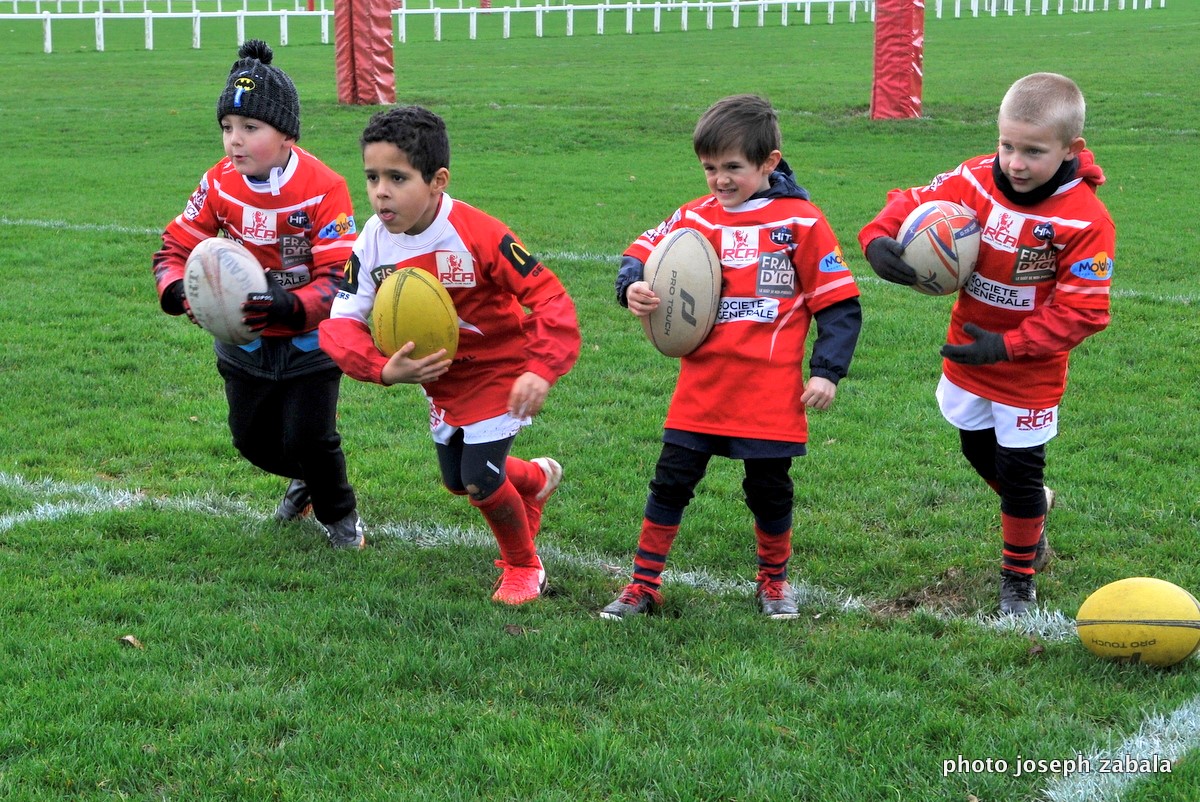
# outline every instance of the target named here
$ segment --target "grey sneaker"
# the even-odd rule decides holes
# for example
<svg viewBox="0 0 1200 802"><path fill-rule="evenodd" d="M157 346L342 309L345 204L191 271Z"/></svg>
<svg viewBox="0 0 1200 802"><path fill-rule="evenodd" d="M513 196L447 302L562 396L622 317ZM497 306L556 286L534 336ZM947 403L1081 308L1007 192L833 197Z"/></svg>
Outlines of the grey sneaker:
<svg viewBox="0 0 1200 802"><path fill-rule="evenodd" d="M365 548L366 544L364 528L362 521L355 510L348 515L333 524L323 524L331 546L336 549L349 549L360 550Z"/></svg>
<svg viewBox="0 0 1200 802"><path fill-rule="evenodd" d="M756 595L760 603L763 614L770 618L777 620L791 620L797 618L799 614L794 588L785 580L765 580L760 582Z"/></svg>
<svg viewBox="0 0 1200 802"><path fill-rule="evenodd" d="M1047 562L1052 554L1045 531L1045 524L1044 522L1042 533L1037 544L1033 561L1032 566L1035 572L1041 572ZM1050 510L1055 506L1056 492L1047 487L1043 487L1046 499L1047 521Z"/></svg>
<svg viewBox="0 0 1200 802"><path fill-rule="evenodd" d="M650 613L663 603L661 593L642 584L630 583L623 590L620 596L601 610L599 614L601 618L619 621L631 616Z"/></svg>
<svg viewBox="0 0 1200 802"><path fill-rule="evenodd" d="M308 515L311 511L311 497L305 482L299 479L292 479L274 514L275 520L282 522L298 520Z"/></svg>
<svg viewBox="0 0 1200 802"><path fill-rule="evenodd" d="M1036 604L1037 598L1033 576L1021 574L1008 570L1001 570L999 609L1001 613L1007 615L1021 615L1032 609Z"/></svg>

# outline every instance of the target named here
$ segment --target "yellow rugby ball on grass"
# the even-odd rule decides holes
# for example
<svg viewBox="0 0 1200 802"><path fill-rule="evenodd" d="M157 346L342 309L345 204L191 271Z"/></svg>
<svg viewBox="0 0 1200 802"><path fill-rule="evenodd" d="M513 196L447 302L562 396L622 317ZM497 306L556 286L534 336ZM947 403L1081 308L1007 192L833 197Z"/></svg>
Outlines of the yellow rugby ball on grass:
<svg viewBox="0 0 1200 802"><path fill-rule="evenodd" d="M444 287L435 276L419 268L408 267L396 270L379 284L373 307L371 328L375 344L381 353L390 357L410 340L416 346L408 358L419 359L444 348L451 359L456 355L459 337L458 316L452 300Z"/></svg>
<svg viewBox="0 0 1200 802"><path fill-rule="evenodd" d="M1110 583L1093 592L1081 605L1076 618L1077 633L1086 648L1101 658L1134 662L1160 667L1172 666L1190 657L1200 645L1200 603L1186 590L1170 582L1148 577L1133 577Z"/></svg>

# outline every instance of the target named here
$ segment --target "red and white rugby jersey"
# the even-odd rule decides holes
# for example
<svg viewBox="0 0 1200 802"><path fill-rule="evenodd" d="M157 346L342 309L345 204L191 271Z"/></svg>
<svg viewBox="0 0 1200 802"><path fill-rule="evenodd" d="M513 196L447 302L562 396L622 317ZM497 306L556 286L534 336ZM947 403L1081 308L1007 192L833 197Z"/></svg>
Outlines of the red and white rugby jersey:
<svg viewBox="0 0 1200 802"><path fill-rule="evenodd" d="M681 226L696 229L711 242L721 261L722 278L719 311L711 335L694 351L681 359L679 376L664 427L707 434L807 443L807 422L803 403L805 343L813 313L860 294L833 231L821 211L809 200L793 197L754 198L732 209L726 209L709 194L687 203L659 227L643 233L624 253L645 263L660 238Z"/></svg>
<svg viewBox="0 0 1200 802"><path fill-rule="evenodd" d="M305 310L304 331L312 331L328 314L357 233L349 191L343 178L305 150L294 146L287 166L270 182L252 182L238 172L229 159L224 159L206 172L181 213L168 225L163 235L164 246L153 259L159 295L171 284L183 278L187 257L200 241L221 233L246 246L266 269L299 298ZM297 330L273 325L264 330L264 336L292 336Z"/></svg>
<svg viewBox="0 0 1200 802"><path fill-rule="evenodd" d="M1011 360L984 366L965 365L945 360L942 369L949 380L972 393L1004 404L1040 409L1057 405L1065 389L1069 350L1107 325L1115 251L1115 225L1095 189L1105 180L1090 151L1083 150L1075 177L1046 199L1026 207L1010 202L997 187L993 178L994 154L976 157L937 177L926 187L889 191L887 205L858 235L863 249L878 236L895 237L906 215L922 202L938 199L954 201L973 209L983 230L977 266L966 287L961 290L952 311L948 335L951 345L972 342L962 329L967 321L1003 335Z"/></svg>
<svg viewBox="0 0 1200 802"><path fill-rule="evenodd" d="M449 293L459 317L459 347L448 373L423 387L432 404L445 412L445 421L460 427L505 413L513 382L528 370L553 383L570 370L579 355L581 340L574 305L557 276L533 257L501 221L443 193L436 218L426 230L414 236L389 233L374 215L368 220L354 247L353 255L327 321L320 325L320 345L348 375L360 380L381 383L381 371L388 360L375 347L368 324L379 283L397 268L418 267L437 277Z"/></svg>

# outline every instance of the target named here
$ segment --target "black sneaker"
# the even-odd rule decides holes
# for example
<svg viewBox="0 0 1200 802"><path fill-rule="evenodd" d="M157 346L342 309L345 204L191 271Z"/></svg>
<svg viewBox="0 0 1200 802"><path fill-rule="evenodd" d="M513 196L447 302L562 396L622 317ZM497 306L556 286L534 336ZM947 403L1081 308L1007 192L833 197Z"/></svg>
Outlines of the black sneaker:
<svg viewBox="0 0 1200 802"><path fill-rule="evenodd" d="M1050 549L1045 531L1045 521L1042 532L1036 548L1032 566L1035 572L1041 572L1043 568L1048 561L1053 552ZM1056 492L1047 487L1043 487L1046 500L1046 517L1048 522L1049 511L1055 506Z"/></svg>
<svg viewBox="0 0 1200 802"><path fill-rule="evenodd" d="M290 483L274 514L275 520L282 522L299 520L311 513L311 497L305 481L298 479L293 479Z"/></svg>
<svg viewBox="0 0 1200 802"><path fill-rule="evenodd" d="M785 580L765 580L759 583L757 594L763 614L770 618L778 620L791 620L797 618L799 614L794 588Z"/></svg>
<svg viewBox="0 0 1200 802"><path fill-rule="evenodd" d="M1032 575L1024 575L1005 569L1001 571L999 608L1002 614L1011 615L1021 615L1035 607L1037 599L1034 580Z"/></svg>
<svg viewBox="0 0 1200 802"><path fill-rule="evenodd" d="M631 616L650 613L662 603L661 593L644 585L636 583L630 583L623 590L620 596L601 610L599 614L601 618L618 621Z"/></svg>
<svg viewBox="0 0 1200 802"><path fill-rule="evenodd" d="M352 511L349 515L332 524L323 524L331 546L336 549L349 549L360 550L365 548L366 542L363 524L356 511Z"/></svg>

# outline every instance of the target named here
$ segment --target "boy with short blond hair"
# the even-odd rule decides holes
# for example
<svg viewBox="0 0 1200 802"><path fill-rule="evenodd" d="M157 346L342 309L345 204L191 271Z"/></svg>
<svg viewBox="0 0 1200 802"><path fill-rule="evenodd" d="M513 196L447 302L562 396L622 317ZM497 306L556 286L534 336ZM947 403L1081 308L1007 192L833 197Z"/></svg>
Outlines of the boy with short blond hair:
<svg viewBox="0 0 1200 802"><path fill-rule="evenodd" d="M1022 614L1036 605L1035 577L1050 555L1044 522L1055 495L1044 484L1046 445L1058 432L1060 399L1065 391L1069 353L1079 343L1108 326L1116 226L1095 191L1106 180L1082 136L1086 107L1082 93L1071 79L1054 73L1034 73L1013 83L998 109L998 151L976 157L937 177L927 186L889 192L886 206L858 235L865 255L880 278L910 286L916 279L895 237L906 216L922 202L945 199L970 208L976 215L983 231L976 268L953 306L937 398L944 418L959 430L961 451L970 464L1000 497L1002 544L999 608L1003 614Z"/></svg>

